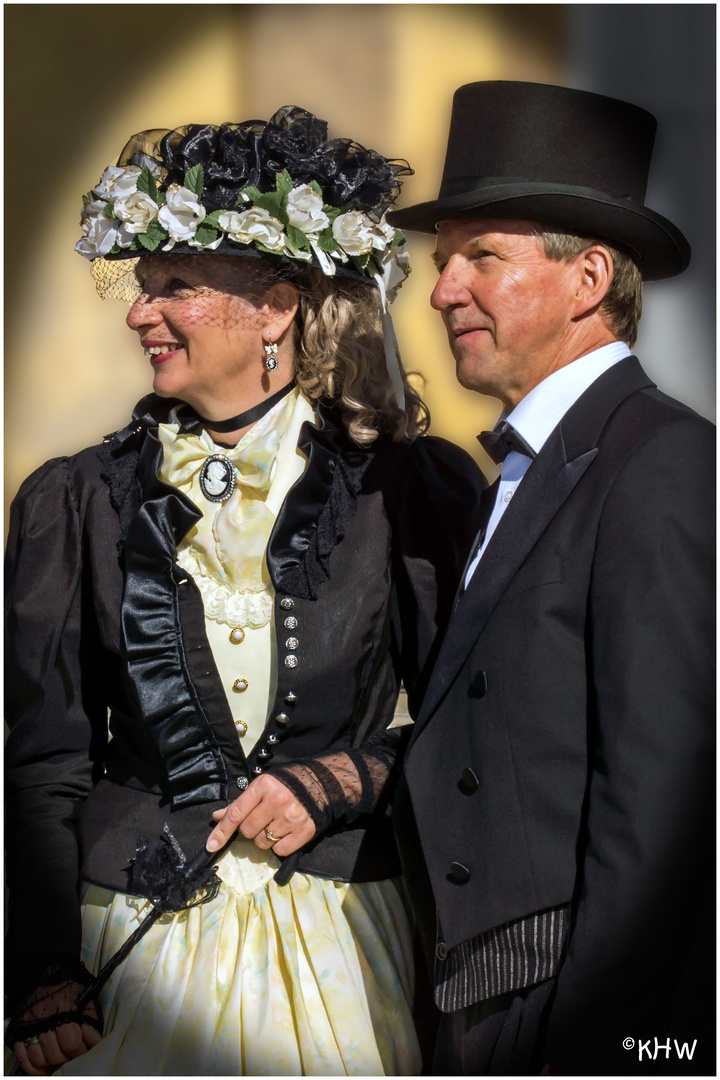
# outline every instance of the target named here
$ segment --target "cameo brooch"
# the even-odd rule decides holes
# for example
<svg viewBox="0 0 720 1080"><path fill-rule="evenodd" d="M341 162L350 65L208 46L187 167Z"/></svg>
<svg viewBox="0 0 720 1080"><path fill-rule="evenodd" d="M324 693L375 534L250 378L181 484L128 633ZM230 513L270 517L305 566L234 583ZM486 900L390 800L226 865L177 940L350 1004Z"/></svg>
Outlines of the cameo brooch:
<svg viewBox="0 0 720 1080"><path fill-rule="evenodd" d="M201 469L199 480L202 493L209 501L218 502L224 502L232 495L235 485L235 467L224 454L216 454L207 458Z"/></svg>

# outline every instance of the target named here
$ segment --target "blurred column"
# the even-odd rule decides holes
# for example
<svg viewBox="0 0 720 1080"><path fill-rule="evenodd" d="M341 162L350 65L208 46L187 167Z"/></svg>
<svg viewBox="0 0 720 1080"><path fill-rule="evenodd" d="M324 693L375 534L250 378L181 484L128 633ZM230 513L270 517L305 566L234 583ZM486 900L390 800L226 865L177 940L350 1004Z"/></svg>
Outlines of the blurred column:
<svg viewBox="0 0 720 1080"><path fill-rule="evenodd" d="M646 204L671 219L686 234L693 251L691 267L679 278L644 286L644 311L637 351L646 369L662 389L712 419L715 415L715 87L716 9L714 4L573 4L569 6L569 85L629 100L651 111L658 118L658 132Z"/></svg>

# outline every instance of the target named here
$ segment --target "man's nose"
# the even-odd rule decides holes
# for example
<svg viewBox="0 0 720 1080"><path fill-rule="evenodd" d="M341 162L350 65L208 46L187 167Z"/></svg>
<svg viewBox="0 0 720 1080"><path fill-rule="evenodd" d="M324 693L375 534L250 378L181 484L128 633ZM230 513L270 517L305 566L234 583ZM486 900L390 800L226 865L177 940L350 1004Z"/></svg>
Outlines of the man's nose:
<svg viewBox="0 0 720 1080"><path fill-rule="evenodd" d="M468 302L469 296L468 290L465 284L461 268L451 259L443 269L433 290L430 300L431 306L435 309L442 312L454 306Z"/></svg>

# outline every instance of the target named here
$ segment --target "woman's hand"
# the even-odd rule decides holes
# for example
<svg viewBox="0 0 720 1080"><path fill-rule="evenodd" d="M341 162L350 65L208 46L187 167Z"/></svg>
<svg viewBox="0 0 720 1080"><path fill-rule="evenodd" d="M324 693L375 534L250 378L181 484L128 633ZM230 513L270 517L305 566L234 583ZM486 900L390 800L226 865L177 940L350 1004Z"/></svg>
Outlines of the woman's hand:
<svg viewBox="0 0 720 1080"><path fill-rule="evenodd" d="M310 815L284 784L270 775L263 775L254 780L245 792L226 808L216 811L212 816L218 823L208 839L206 846L209 851L219 850L238 829L244 837L254 838L256 845L263 849L272 849L278 856L287 856L301 848L315 835L316 829ZM268 838L266 831L270 833L275 840Z"/></svg>
<svg viewBox="0 0 720 1080"><path fill-rule="evenodd" d="M101 1040L101 1034L89 1024L66 1023L37 1037L38 1041L16 1042L13 1047L15 1055L23 1071L30 1076L48 1076L68 1061L85 1053ZM64 986L42 998L42 1016L48 1016L54 1012L61 1013L74 1009L83 987L77 982L70 987ZM30 1023L38 1018L38 1006L31 1006L21 1017L21 1023ZM96 1015L95 1009L90 1004L86 1011L91 1015ZM69 1002L69 994L74 1000Z"/></svg>

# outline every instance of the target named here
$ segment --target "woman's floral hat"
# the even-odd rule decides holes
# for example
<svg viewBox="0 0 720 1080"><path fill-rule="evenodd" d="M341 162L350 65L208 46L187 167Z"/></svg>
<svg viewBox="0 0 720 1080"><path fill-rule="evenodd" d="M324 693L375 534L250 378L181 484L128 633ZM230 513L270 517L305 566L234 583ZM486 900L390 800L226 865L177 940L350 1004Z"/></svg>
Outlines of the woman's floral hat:
<svg viewBox="0 0 720 1080"><path fill-rule="evenodd" d="M376 281L385 301L393 298L410 270L404 235L386 222L385 214L400 192L399 176L413 173L405 161L390 161L348 139L327 140L327 124L301 108L285 105L268 122L252 121L238 124L190 125L174 130L148 130L133 137L124 149L116 166L107 167L98 183L85 197L80 221L84 234L75 249L93 262L93 272L100 295L128 296L129 267L110 264L151 253L273 255L278 259L278 269L302 264L319 266L327 276L338 272Z"/></svg>

